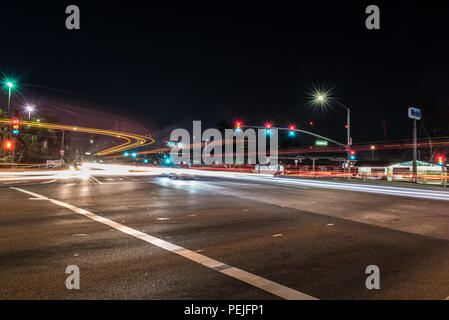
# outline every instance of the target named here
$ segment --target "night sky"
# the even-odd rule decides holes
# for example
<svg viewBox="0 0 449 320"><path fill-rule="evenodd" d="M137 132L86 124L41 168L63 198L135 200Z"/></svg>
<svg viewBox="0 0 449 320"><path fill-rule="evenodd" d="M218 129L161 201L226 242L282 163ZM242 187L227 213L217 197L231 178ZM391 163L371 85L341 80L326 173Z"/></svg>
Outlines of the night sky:
<svg viewBox="0 0 449 320"><path fill-rule="evenodd" d="M3 2L0 14L1 43L0 70L3 76L19 76L19 81L73 92L108 106L109 111L138 121L151 122L156 130L172 126L185 126L192 120L202 120L211 127L221 120L232 121L239 118L247 124L260 125L266 120L277 121L281 124L293 123L306 128L309 121L315 121L314 131L345 141L345 111L337 106L325 110L308 105L308 96L314 87L333 89L333 96L351 108L354 143L411 138L411 123L407 117L407 107L428 104L438 107L449 106L449 11L447 6L434 2L390 1L386 2L342 1L249 2L241 1L212 2L186 1L180 3L164 1L120 2L79 1L69 2L21 1L15 4ZM70 31L65 28L65 7L71 4L79 5L81 12L81 30ZM370 4L379 5L381 13L381 30L370 31L365 28L365 7Z"/></svg>

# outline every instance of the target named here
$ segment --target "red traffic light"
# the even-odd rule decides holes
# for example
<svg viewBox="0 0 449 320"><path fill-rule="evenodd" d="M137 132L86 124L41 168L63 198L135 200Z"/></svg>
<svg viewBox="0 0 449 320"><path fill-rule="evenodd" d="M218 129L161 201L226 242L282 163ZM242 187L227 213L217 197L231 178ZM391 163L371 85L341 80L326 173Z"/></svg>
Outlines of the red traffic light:
<svg viewBox="0 0 449 320"><path fill-rule="evenodd" d="M290 132L291 131L295 130L295 126L294 125L290 125L289 128Z"/></svg>
<svg viewBox="0 0 449 320"><path fill-rule="evenodd" d="M4 143L4 149L7 150L12 150L14 144L12 140L5 140Z"/></svg>
<svg viewBox="0 0 449 320"><path fill-rule="evenodd" d="M309 123L310 126L313 126L314 124L313 120L312 122L311 120Z"/></svg>
<svg viewBox="0 0 449 320"><path fill-rule="evenodd" d="M265 123L265 128L267 129L271 129L272 128L272 124L270 123Z"/></svg>
<svg viewBox="0 0 449 320"><path fill-rule="evenodd" d="M437 160L439 164L444 164L445 160L445 156L443 155L437 155Z"/></svg>
<svg viewBox="0 0 449 320"><path fill-rule="evenodd" d="M240 129L241 129L242 125L242 122L240 121L236 121L235 124L235 128Z"/></svg>
<svg viewBox="0 0 449 320"><path fill-rule="evenodd" d="M12 120L12 124L13 134L16 135L18 134L19 125L20 123L20 119L16 118L13 118Z"/></svg>
<svg viewBox="0 0 449 320"><path fill-rule="evenodd" d="M350 158L349 156L350 160L356 160L357 156L356 158L356 151L354 150L350 150Z"/></svg>

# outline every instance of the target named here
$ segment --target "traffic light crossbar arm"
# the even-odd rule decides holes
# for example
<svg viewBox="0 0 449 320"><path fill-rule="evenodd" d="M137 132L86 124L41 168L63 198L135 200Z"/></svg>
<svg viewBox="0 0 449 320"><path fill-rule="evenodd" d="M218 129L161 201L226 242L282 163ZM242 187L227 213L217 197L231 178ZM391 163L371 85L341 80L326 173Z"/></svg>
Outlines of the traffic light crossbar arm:
<svg viewBox="0 0 449 320"><path fill-rule="evenodd" d="M288 128L276 128L276 129L289 131L293 131L307 134L318 138L323 139L338 145L345 148L347 147L347 145L334 140L305 130L298 129L294 129L292 130ZM243 126L244 128L248 128L265 129L265 127L257 126Z"/></svg>

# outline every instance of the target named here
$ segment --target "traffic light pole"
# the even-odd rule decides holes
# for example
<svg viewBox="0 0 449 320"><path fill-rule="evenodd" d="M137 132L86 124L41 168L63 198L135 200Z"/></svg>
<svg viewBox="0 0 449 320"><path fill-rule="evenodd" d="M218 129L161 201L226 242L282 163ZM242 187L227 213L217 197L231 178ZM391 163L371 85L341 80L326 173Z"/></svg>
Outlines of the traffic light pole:
<svg viewBox="0 0 449 320"><path fill-rule="evenodd" d="M444 160L442 164L442 177L443 189L447 188L446 187L446 182L447 184L446 178L447 180L446 173L446 161Z"/></svg>
<svg viewBox="0 0 449 320"><path fill-rule="evenodd" d="M15 149L16 139L14 138L12 138L13 143L12 144L11 159L11 163L14 165L12 165L14 168L15 158Z"/></svg>
<svg viewBox="0 0 449 320"><path fill-rule="evenodd" d="M350 180L351 176L351 169L350 165L351 159L351 147L352 145L350 120L350 108L345 105L339 101L337 100L331 100L336 103L345 109L346 109L347 113L347 146L346 144L347 152L347 162L348 176L348 180Z"/></svg>
<svg viewBox="0 0 449 320"><path fill-rule="evenodd" d="M350 126L350 110L351 109L347 108L347 150L347 160L348 174L348 178L349 180L351 176L350 159L350 153L351 145Z"/></svg>

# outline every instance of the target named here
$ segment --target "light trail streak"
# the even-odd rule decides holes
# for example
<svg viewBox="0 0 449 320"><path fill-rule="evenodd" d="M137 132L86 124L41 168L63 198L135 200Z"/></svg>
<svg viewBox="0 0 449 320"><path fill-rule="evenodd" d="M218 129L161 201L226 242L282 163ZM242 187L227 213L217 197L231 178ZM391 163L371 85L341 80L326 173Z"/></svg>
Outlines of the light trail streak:
<svg viewBox="0 0 449 320"><path fill-rule="evenodd" d="M37 166L41 164L30 164L14 163L0 163L0 166Z"/></svg>
<svg viewBox="0 0 449 320"><path fill-rule="evenodd" d="M68 125L34 122L30 121L20 121L19 125L24 126L29 126L33 127L51 129L67 131L87 133L102 135L113 137L125 140L126 142L114 147L109 148L96 153L97 156L102 156L120 152L134 148L146 146L154 143L156 141L152 138L149 138L141 135L100 129L81 127L74 126ZM0 124L4 124L11 125L13 120L8 119L0 119Z"/></svg>
<svg viewBox="0 0 449 320"><path fill-rule="evenodd" d="M192 176L247 180L245 181L283 185L292 185L347 191L380 194L390 196L396 196L435 200L449 201L449 192L443 191L425 189L375 185L352 183L339 182L317 181L302 179L277 178L270 174L245 173L241 172L212 171L192 169L149 167L141 167L121 165L115 165L92 163L86 163L81 166L81 170L52 171L36 172L12 172L2 173L0 180L13 181L26 180L32 177L37 180L42 180L42 176L51 179L87 179L92 176L98 177L117 176L159 176L163 173L185 174Z"/></svg>

